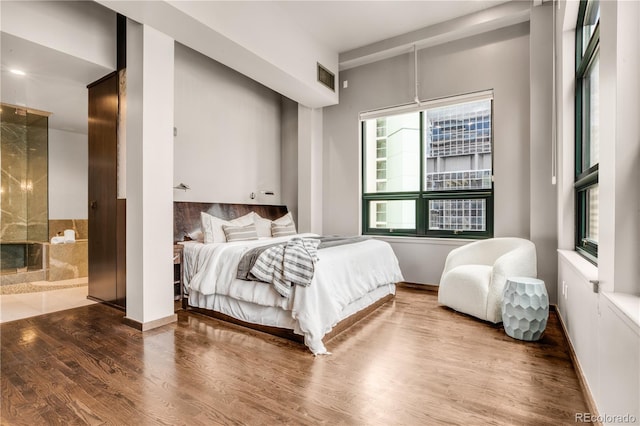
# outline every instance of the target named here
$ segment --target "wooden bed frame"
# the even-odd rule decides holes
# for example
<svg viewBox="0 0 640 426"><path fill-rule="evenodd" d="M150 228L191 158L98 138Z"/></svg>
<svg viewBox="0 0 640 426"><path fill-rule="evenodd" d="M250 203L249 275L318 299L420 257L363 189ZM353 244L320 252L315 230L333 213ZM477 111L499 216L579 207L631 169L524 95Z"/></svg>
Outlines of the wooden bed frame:
<svg viewBox="0 0 640 426"><path fill-rule="evenodd" d="M260 205L190 202L174 202L174 242L191 240L190 236L201 232L201 212L205 212L222 219L229 220L242 216L252 211L264 218L274 220L285 215L288 211L287 207L282 205ZM202 308L189 306L185 297L181 296L183 308L187 310L252 329L304 344L304 336L296 334L290 329L268 326L246 322L216 311ZM325 344L330 340L376 310L381 306L396 296L389 294L363 309L344 319L334 326L331 332L327 333L322 340Z"/></svg>

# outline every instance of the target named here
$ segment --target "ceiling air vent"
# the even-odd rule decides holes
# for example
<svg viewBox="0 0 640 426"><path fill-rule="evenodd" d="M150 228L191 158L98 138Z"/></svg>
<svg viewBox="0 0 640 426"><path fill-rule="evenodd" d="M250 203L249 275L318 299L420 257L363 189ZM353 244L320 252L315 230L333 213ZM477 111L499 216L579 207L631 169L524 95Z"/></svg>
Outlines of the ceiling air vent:
<svg viewBox="0 0 640 426"><path fill-rule="evenodd" d="M327 69L321 65L322 64L317 63L317 67L318 81L333 91L335 91L335 75Z"/></svg>

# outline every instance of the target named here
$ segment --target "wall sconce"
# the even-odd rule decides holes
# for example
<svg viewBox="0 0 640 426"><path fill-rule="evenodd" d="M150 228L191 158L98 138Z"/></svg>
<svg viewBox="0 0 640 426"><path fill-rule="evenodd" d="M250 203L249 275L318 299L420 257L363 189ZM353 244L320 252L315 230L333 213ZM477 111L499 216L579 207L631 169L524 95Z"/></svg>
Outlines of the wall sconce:
<svg viewBox="0 0 640 426"><path fill-rule="evenodd" d="M261 189L260 194L270 196L274 196L275 194L275 192L270 190L262 190ZM252 200L256 198L256 194L257 193L254 192L250 193L250 199L252 199Z"/></svg>
<svg viewBox="0 0 640 426"><path fill-rule="evenodd" d="M173 187L173 189L177 189L185 191L185 192L191 188L187 185L183 183L181 183L176 186Z"/></svg>

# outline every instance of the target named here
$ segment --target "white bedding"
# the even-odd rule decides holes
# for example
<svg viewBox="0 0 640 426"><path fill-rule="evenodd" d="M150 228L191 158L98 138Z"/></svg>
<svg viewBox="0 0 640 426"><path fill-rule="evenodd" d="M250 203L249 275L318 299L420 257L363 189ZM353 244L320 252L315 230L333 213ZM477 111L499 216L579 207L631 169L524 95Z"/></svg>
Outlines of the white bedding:
<svg viewBox="0 0 640 426"><path fill-rule="evenodd" d="M283 310L293 320L294 332L304 335L305 343L314 354L327 353L321 339L338 322L352 313L353 306L361 307L362 301L373 299L364 295L377 291L382 294L385 290L377 290L381 287L387 287L387 294L393 293L395 288L392 284L403 280L397 259L388 243L372 239L350 244L321 249L318 253L319 260L316 264L314 279L309 287L295 286L290 298L282 298L270 284L236 279L237 267L243 253L256 246L287 241L292 236L252 241L206 244L192 242L184 243L184 284L190 295L190 302L209 309L217 307L216 297L240 301L243 306L251 304ZM298 237L312 236L316 234L297 234Z"/></svg>

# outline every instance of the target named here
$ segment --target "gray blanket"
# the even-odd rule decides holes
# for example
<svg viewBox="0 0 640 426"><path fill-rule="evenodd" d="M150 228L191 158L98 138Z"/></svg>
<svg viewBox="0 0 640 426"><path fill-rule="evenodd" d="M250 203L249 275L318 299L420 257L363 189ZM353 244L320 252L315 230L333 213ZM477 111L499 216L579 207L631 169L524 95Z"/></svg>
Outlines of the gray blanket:
<svg viewBox="0 0 640 426"><path fill-rule="evenodd" d="M266 250L275 246L286 246L286 243L276 243L254 248L247 251L241 258L238 266L237 275L238 279L246 280L261 281L250 272L259 256ZM360 236L350 237L326 236L319 237L304 237L310 239L318 239L320 242L317 248L319 250L340 245L351 244L367 240L369 237Z"/></svg>
<svg viewBox="0 0 640 426"><path fill-rule="evenodd" d="M260 281L272 284L277 292L284 297L289 297L294 285L309 286L313 278L315 269L315 263L318 259L317 254L317 248L319 241L314 238L293 238L282 245L272 246L262 252L251 269L250 274Z"/></svg>

